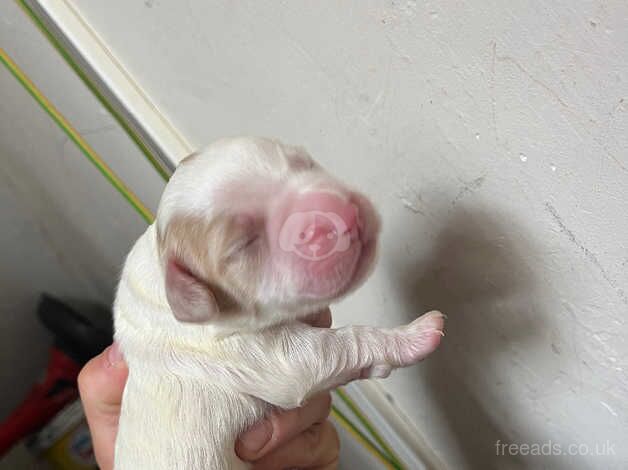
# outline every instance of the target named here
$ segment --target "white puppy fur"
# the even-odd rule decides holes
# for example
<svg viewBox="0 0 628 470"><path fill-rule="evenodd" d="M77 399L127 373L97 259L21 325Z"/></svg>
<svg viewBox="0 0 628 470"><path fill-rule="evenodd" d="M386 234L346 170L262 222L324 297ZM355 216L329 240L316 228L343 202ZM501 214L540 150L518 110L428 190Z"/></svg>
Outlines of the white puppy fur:
<svg viewBox="0 0 628 470"><path fill-rule="evenodd" d="M301 406L312 394L361 378L387 376L393 368L412 365L438 347L444 322L442 313L430 311L407 326L390 329L357 326L334 329L315 328L298 321L346 295L363 282L373 267L380 220L368 200L331 177L302 150L269 139L239 138L222 140L182 161L165 190L156 221L137 241L125 263L114 304L116 337L130 370L124 393L115 452L115 470L157 470L246 469L251 467L236 456L233 446L238 435L265 415L271 407L290 408ZM318 256L329 242L341 248ZM288 219L296 238L283 227ZM305 214L301 228L294 214Z"/></svg>

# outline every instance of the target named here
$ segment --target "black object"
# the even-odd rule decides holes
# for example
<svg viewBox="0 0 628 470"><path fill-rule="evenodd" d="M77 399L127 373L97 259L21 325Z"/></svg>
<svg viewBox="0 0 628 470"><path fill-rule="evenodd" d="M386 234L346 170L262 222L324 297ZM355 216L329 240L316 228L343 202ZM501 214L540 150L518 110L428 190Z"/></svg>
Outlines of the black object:
<svg viewBox="0 0 628 470"><path fill-rule="evenodd" d="M37 314L41 322L54 336L54 345L79 364L83 365L90 359L101 352L112 343L113 336L112 329L107 330L97 326L86 317L77 313L68 306L45 292L41 296L37 310Z"/></svg>

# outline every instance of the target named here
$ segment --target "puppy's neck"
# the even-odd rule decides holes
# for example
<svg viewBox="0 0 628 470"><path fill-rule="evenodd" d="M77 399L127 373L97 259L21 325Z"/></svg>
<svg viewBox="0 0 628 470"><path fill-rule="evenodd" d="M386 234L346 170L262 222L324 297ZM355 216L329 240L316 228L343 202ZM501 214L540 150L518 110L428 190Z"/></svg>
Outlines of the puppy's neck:
<svg viewBox="0 0 628 470"><path fill-rule="evenodd" d="M136 292L143 302L154 304L158 308L170 311L166 295L164 274L159 255L156 224L151 224L138 242L137 246L131 251L130 255L141 260L140 268L131 273L130 280L130 287L138 288ZM146 278L140 278L143 274L147 274Z"/></svg>

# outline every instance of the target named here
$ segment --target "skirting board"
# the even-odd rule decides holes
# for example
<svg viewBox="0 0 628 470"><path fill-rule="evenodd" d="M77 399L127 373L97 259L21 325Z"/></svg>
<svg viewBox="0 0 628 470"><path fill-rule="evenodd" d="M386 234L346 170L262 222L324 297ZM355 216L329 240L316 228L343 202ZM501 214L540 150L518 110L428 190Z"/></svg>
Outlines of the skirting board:
<svg viewBox="0 0 628 470"><path fill-rule="evenodd" d="M70 0L24 0L24 2L61 46L95 89L100 93L118 116L142 141L166 173L172 173L178 161L188 155L194 150L191 146L137 84L99 36L88 24Z"/></svg>
<svg viewBox="0 0 628 470"><path fill-rule="evenodd" d="M193 151L192 147L149 98L94 30L90 26L70 0L25 0L25 2L60 44L91 83L132 130L138 135L159 161L161 166L170 174L179 161ZM380 384L374 381L363 381L350 384L344 389L367 416L410 470L447 468L429 446L418 429L388 400Z"/></svg>
<svg viewBox="0 0 628 470"><path fill-rule="evenodd" d="M381 384L375 380L367 380L351 383L344 387L346 391L369 419L405 465L407 469L445 470L447 467L426 442L421 432L413 423L406 419L402 411L389 401Z"/></svg>

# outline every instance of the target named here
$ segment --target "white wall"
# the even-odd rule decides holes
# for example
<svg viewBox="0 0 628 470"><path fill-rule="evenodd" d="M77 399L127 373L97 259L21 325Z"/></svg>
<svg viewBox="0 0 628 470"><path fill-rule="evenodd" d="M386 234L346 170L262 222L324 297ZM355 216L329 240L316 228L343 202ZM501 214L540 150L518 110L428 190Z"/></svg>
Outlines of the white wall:
<svg viewBox="0 0 628 470"><path fill-rule="evenodd" d="M442 349L424 364L396 374L385 384L392 397L452 468L625 468L628 460L628 356L626 315L628 311L628 117L628 4L624 1L570 1L321 2L116 0L106 2L74 1L150 96L193 143L202 144L223 135L250 133L275 136L304 145L330 170L367 191L381 209L385 223L381 264L368 286L336 309L336 323L399 324L434 306L450 315L448 335ZM615 457L497 457L495 440L507 442L577 444L614 443Z"/></svg>
<svg viewBox="0 0 628 470"><path fill-rule="evenodd" d="M145 227L145 223L109 185L6 70L0 66L0 368L0 420L21 401L32 384L41 377L51 342L50 334L36 321L35 310L39 294L44 291L61 297L110 304L119 269L127 251ZM129 140L73 74L14 2L0 2L0 44L23 68L111 165L136 191L149 207L155 208L164 184ZM0 466L8 469L27 468L23 465L5 458Z"/></svg>

